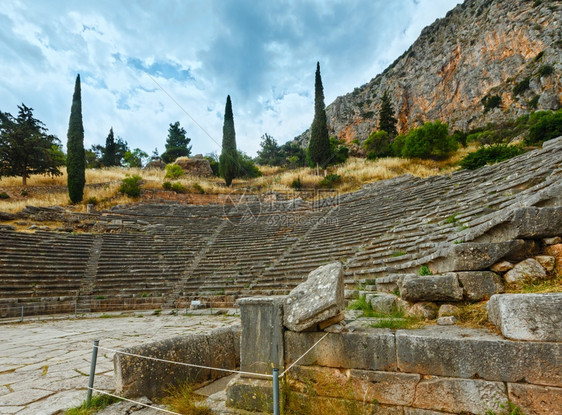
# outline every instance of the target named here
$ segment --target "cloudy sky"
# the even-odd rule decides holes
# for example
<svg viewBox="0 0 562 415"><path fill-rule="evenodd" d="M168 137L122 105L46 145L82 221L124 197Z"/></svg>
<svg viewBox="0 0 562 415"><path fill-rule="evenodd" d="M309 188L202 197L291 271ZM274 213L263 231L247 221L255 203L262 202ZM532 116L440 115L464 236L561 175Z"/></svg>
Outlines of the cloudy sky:
<svg viewBox="0 0 562 415"><path fill-rule="evenodd" d="M150 154L156 148L163 153L169 124L179 120L192 140L193 153L220 152L224 107L227 94L232 97L238 148L253 156L259 148L260 137L267 132L283 144L309 127L313 114L315 61L320 61L326 104L372 79L409 47L425 26L442 17L460 1L454 0L163 0L97 0L93 1L57 0L5 0L0 9L0 110L17 115L17 105L24 103L34 109L34 115L65 143L75 75L80 72L82 83L82 105L86 147L104 143L110 127L133 148L139 147Z"/></svg>

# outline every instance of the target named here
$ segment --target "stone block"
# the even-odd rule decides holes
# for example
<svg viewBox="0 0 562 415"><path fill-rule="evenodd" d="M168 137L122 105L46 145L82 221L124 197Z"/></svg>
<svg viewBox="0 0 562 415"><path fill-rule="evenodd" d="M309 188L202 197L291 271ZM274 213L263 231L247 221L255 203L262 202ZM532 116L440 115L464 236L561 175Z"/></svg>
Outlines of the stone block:
<svg viewBox="0 0 562 415"><path fill-rule="evenodd" d="M454 272L442 275L414 276L407 276L402 280L401 296L404 300L413 302L428 301L460 301L463 297L463 291Z"/></svg>
<svg viewBox="0 0 562 415"><path fill-rule="evenodd" d="M467 328L456 326L443 327L437 326L429 326L423 329L405 330L396 330L396 349L398 370L402 372L469 379L481 379L493 381L516 382L525 382L548 386L562 386L562 343L532 342L511 341L485 330Z"/></svg>
<svg viewBox="0 0 562 415"><path fill-rule="evenodd" d="M561 244L562 242L562 237L558 236L554 236L556 237L545 238L543 241L545 245L552 245Z"/></svg>
<svg viewBox="0 0 562 415"><path fill-rule="evenodd" d="M553 256L545 255L539 255L534 257L535 260L544 268L546 272L549 272L554 270L556 260Z"/></svg>
<svg viewBox="0 0 562 415"><path fill-rule="evenodd" d="M413 406L425 409L451 412L454 413L462 413L483 414L490 410L499 412L501 409L500 404L507 402L507 392L504 382L494 382L475 379L435 378L429 379L424 379L417 385L414 402Z"/></svg>
<svg viewBox="0 0 562 415"><path fill-rule="evenodd" d="M373 310L383 313L390 313L397 310L399 306L397 300L398 302L399 297L395 295L386 293L378 293L373 295L370 301Z"/></svg>
<svg viewBox="0 0 562 415"><path fill-rule="evenodd" d="M283 310L286 297L282 296L272 297L255 297L238 299L238 304L240 308L242 330L240 351L241 355L241 371L270 374L274 366L283 370L284 343Z"/></svg>
<svg viewBox="0 0 562 415"><path fill-rule="evenodd" d="M193 384L197 385L226 375L227 372L217 371L162 362L116 353L114 357L115 385L117 392L129 397L147 396L151 399L162 396L167 388L187 379ZM215 330L207 334L192 334L124 349L125 352L177 362L227 369L236 369L238 365L238 359L235 351L237 347L235 343L239 341L239 327Z"/></svg>
<svg viewBox="0 0 562 415"><path fill-rule="evenodd" d="M492 296L487 305L489 320L497 326L505 337L516 340L543 341L562 342L562 293L547 293L545 294L505 294Z"/></svg>
<svg viewBox="0 0 562 415"><path fill-rule="evenodd" d="M500 261L490 267L490 270L497 273L503 273L508 271L512 269L514 265L511 262L507 261Z"/></svg>
<svg viewBox="0 0 562 415"><path fill-rule="evenodd" d="M437 324L441 326L450 326L456 324L456 320L457 321L455 316L446 316L442 317L439 317L437 320Z"/></svg>
<svg viewBox="0 0 562 415"><path fill-rule="evenodd" d="M375 329L369 332L353 333L329 334L299 361L299 365L313 365L343 368L373 370L392 371L396 370L396 358L394 340L394 335L390 329ZM299 333L287 331L285 335L285 354L287 366L298 359L326 333L320 332L303 332Z"/></svg>
<svg viewBox="0 0 562 415"><path fill-rule="evenodd" d="M313 366L295 366L290 374L291 386L299 390L319 396L355 400L363 400L369 402L377 401L381 404L398 405L409 405L413 403L416 385L421 379L421 375L364 370L332 368Z"/></svg>
<svg viewBox="0 0 562 415"><path fill-rule="evenodd" d="M307 280L293 289L288 296L285 303L284 314L284 324L289 330L296 331L303 331L310 328L343 312L345 308L343 273L343 269L340 262L335 262L320 267L312 271L308 276Z"/></svg>
<svg viewBox="0 0 562 415"><path fill-rule="evenodd" d="M393 293L400 289L403 278L407 276L414 276L417 274L390 274L384 277L377 278L375 282L377 291L389 293Z"/></svg>
<svg viewBox="0 0 562 415"><path fill-rule="evenodd" d="M408 315L415 317L423 318L425 320L432 320L436 318L438 314L438 307L435 303L427 302L419 302L410 307L408 311Z"/></svg>
<svg viewBox="0 0 562 415"><path fill-rule="evenodd" d="M553 256L554 257L556 262L554 271L556 275L561 276L562 276L562 244L557 244L546 247L545 252L549 255Z"/></svg>
<svg viewBox="0 0 562 415"><path fill-rule="evenodd" d="M541 208L535 207L527 207L525 208L517 209L513 214L511 221L512 226L517 230L516 238L531 239L536 239L559 236L562 225L562 207L545 207Z"/></svg>
<svg viewBox="0 0 562 415"><path fill-rule="evenodd" d="M459 307L456 306L451 304L444 304L439 307L438 316L438 317L453 316L458 317L460 311Z"/></svg>
<svg viewBox="0 0 562 415"><path fill-rule="evenodd" d="M504 276L507 283L514 284L520 284L524 282L532 282L537 280L544 279L547 275L545 269L541 266L539 262L532 258L529 258L515 265L514 268L507 272Z"/></svg>
<svg viewBox="0 0 562 415"><path fill-rule="evenodd" d="M492 295L504 292L504 285L500 276L494 272L488 271L474 271L470 272L457 272L456 274L459 281L463 288L464 297L471 301L480 301L489 299Z"/></svg>
<svg viewBox="0 0 562 415"><path fill-rule="evenodd" d="M511 240L504 242L488 243L470 242L454 245L442 251L437 258L429 263L428 265L433 274L438 274L453 271L468 271L485 270L514 251L521 249L525 242L521 240Z"/></svg>
<svg viewBox="0 0 562 415"><path fill-rule="evenodd" d="M248 411L273 412L273 392L271 380L255 379L240 377L232 380L228 385L226 391L227 398L226 403L227 407L242 409Z"/></svg>
<svg viewBox="0 0 562 415"><path fill-rule="evenodd" d="M532 415L555 414L560 413L562 409L562 388L550 387L543 387L534 385L507 383L509 400L515 405L520 408L525 415Z"/></svg>

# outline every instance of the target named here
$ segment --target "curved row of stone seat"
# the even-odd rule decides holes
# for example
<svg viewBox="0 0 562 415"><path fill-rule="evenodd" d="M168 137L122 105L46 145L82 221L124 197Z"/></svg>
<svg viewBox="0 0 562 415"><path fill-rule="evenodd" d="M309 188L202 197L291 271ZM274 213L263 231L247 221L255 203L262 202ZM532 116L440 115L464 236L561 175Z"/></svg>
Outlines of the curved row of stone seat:
<svg viewBox="0 0 562 415"><path fill-rule="evenodd" d="M73 308L72 304L78 295L88 260L93 237L87 234L73 235L50 232L22 233L9 230L0 230L0 316L7 316L20 315L21 307L25 310L24 314L41 314L47 312L67 312Z"/></svg>
<svg viewBox="0 0 562 415"><path fill-rule="evenodd" d="M86 303L94 299L132 304L159 304L172 298L175 302L200 297L221 299L225 303L240 295L283 293L298 285L312 269L334 260L345 262L347 284L392 273L411 272L434 257L442 247L479 238L518 206L546 206L560 196L562 180L562 137L547 143L543 148L493 166L487 166L474 172L464 171L422 179L405 176L368 185L356 192L337 196L325 201L260 202L251 198L248 202L228 205L195 206L172 204L121 206L99 215L98 219L108 221L133 220L147 225L141 231L87 235L71 235L46 232L24 233L1 231L0 249L0 276L3 280L0 298L29 299L46 292L83 298Z"/></svg>

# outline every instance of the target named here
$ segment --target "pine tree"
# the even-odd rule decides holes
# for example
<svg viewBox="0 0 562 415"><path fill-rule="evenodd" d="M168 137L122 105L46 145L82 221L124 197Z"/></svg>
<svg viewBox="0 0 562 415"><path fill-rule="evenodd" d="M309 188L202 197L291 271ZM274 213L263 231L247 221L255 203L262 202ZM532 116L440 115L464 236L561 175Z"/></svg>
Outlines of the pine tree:
<svg viewBox="0 0 562 415"><path fill-rule="evenodd" d="M219 160L219 175L224 178L226 185L230 187L232 180L238 175L238 153L236 147L235 132L232 108L231 99L228 94L226 102L223 129L222 151Z"/></svg>
<svg viewBox="0 0 562 415"><path fill-rule="evenodd" d="M185 129L181 127L179 121L169 125L168 135L165 147L166 149L162 156L162 160L167 163L170 163L174 161L179 157L188 157L191 153L191 146L188 146L191 140L191 139L187 137Z"/></svg>
<svg viewBox="0 0 562 415"><path fill-rule="evenodd" d="M116 145L112 126L108 135L106 141L105 147L103 151L102 162L103 166L108 167L117 165L116 160Z"/></svg>
<svg viewBox="0 0 562 415"><path fill-rule="evenodd" d="M0 176L22 176L22 185L26 186L28 177L33 174L46 174L54 176L62 174L58 167L64 164L64 155L60 147L58 138L48 134L44 124L33 116L33 109L23 104L19 108L18 116L15 118L9 113L0 112Z"/></svg>
<svg viewBox="0 0 562 415"><path fill-rule="evenodd" d="M265 133L262 137L261 136L262 140L260 144L261 148L257 153L257 163L262 165L279 166L282 164L283 160L280 147L275 139L269 134Z"/></svg>
<svg viewBox="0 0 562 415"><path fill-rule="evenodd" d="M308 156L310 160L318 166L318 165L325 169L330 161L330 143L327 124L327 119L325 109L323 89L320 71L320 66L318 61L315 77L315 110L314 119L311 126L311 135L308 150Z"/></svg>
<svg viewBox="0 0 562 415"><path fill-rule="evenodd" d="M83 191L85 183L85 162L84 139L84 132L82 119L81 102L81 98L80 75L78 74L76 80L72 103L67 136L67 168L68 180L67 180L69 196L72 203L76 203L82 201L83 197Z"/></svg>
<svg viewBox="0 0 562 415"><path fill-rule="evenodd" d="M391 141L397 134L397 130L396 127L397 119L394 117L395 113L391 103L389 94L387 89L383 95L381 99L381 107L379 117L379 130L387 132Z"/></svg>

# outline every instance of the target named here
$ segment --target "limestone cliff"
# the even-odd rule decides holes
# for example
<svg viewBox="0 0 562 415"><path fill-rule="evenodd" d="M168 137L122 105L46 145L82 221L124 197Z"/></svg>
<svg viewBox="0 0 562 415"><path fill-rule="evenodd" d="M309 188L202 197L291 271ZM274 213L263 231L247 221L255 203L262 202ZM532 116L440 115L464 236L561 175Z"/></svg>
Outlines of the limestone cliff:
<svg viewBox="0 0 562 415"><path fill-rule="evenodd" d="M427 121L439 119L449 124L451 130L473 128L488 123L511 119L537 109L558 109L562 100L561 63L562 47L562 3L555 0L467 0L449 12L446 17L425 28L411 47L382 73L368 83L337 99L326 108L331 133L348 142L354 139L363 140L377 127L381 95L388 89L397 115L399 132L404 132ZM498 95L501 99L499 106L485 112L481 100ZM296 139L302 142L307 141L308 130ZM514 87L520 83L521 93L513 94Z"/></svg>

